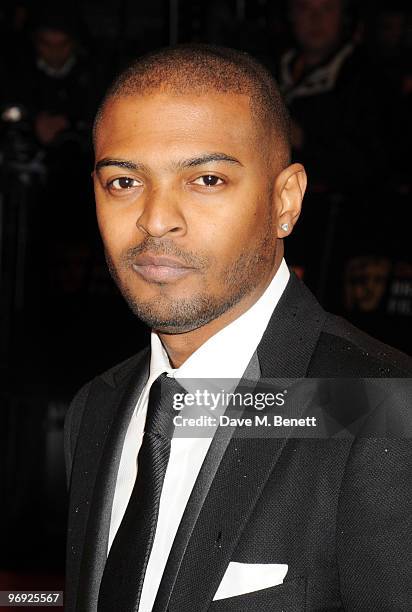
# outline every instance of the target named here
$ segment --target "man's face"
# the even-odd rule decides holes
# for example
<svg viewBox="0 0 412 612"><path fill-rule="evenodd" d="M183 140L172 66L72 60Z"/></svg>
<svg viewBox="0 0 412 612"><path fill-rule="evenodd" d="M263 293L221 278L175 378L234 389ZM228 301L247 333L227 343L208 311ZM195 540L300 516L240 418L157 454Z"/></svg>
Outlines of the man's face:
<svg viewBox="0 0 412 612"><path fill-rule="evenodd" d="M262 293L273 275L276 246L276 214L272 200L274 171L263 152L265 148L250 112L248 97L232 94L211 94L207 96L175 96L157 93L152 95L116 98L107 104L96 134L96 170L94 180L98 221L111 273L135 314L150 326L162 332L180 333L198 328L215 319L243 300Z"/></svg>
<svg viewBox="0 0 412 612"><path fill-rule="evenodd" d="M35 40L35 44L38 57L42 59L50 66L55 69L59 69L65 64L72 54L74 47L74 41L69 35L64 32L57 30L40 30L36 35Z"/></svg>
<svg viewBox="0 0 412 612"><path fill-rule="evenodd" d="M291 9L291 15L294 33L299 44L303 49L308 51L327 52L339 44L342 29L343 17L343 5L342 0L292 0Z"/></svg>
<svg viewBox="0 0 412 612"><path fill-rule="evenodd" d="M390 262L386 257L365 256L363 257L356 257L349 261L346 271L346 307L350 310L359 310L365 312L371 312L378 308L387 288L388 280L390 269Z"/></svg>

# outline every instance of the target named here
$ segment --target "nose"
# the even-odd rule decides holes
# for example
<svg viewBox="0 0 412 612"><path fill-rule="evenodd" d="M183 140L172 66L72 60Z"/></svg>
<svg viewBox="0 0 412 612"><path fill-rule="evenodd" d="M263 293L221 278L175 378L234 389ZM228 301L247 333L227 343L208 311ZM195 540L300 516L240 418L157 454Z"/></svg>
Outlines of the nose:
<svg viewBox="0 0 412 612"><path fill-rule="evenodd" d="M136 225L138 229L151 236L160 238L170 233L174 236L184 235L186 232L186 221L177 201L177 196L163 189L157 189L147 194L145 199L143 210L137 220Z"/></svg>

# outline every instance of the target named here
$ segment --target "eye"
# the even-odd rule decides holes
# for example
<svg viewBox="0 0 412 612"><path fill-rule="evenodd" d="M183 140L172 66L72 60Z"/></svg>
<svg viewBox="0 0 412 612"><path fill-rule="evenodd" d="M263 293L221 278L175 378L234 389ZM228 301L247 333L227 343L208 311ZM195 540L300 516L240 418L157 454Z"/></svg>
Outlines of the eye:
<svg viewBox="0 0 412 612"><path fill-rule="evenodd" d="M217 176L213 175L204 175L200 177L193 181L193 184L200 185L206 187L213 187L218 186L224 183L223 179Z"/></svg>
<svg viewBox="0 0 412 612"><path fill-rule="evenodd" d="M116 191L127 190L139 186L141 183L135 179L128 177L121 177L108 182L108 188Z"/></svg>

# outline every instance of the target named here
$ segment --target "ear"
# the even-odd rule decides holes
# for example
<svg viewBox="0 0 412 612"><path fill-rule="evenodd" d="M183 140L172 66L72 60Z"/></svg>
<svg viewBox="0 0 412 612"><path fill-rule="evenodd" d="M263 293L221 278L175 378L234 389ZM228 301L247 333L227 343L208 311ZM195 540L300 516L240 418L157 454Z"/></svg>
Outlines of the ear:
<svg viewBox="0 0 412 612"><path fill-rule="evenodd" d="M300 163L294 163L283 170L276 178L274 194L275 198L276 221L277 225L276 229L278 238L284 238L292 232L293 228L299 217L307 184L307 177L305 169Z"/></svg>

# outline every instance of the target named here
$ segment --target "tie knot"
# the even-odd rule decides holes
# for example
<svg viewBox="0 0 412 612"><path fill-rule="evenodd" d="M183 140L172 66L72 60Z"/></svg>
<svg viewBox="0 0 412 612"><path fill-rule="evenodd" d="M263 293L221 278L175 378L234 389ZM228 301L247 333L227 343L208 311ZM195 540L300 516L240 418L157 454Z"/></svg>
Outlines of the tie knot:
<svg viewBox="0 0 412 612"><path fill-rule="evenodd" d="M175 378L169 377L164 372L154 381L150 389L145 427L145 433L157 434L167 438L172 438L174 429L173 418L177 413L174 407L175 394L185 394L184 390Z"/></svg>

